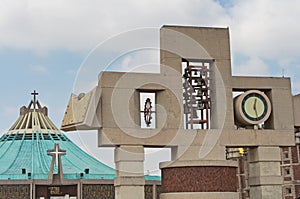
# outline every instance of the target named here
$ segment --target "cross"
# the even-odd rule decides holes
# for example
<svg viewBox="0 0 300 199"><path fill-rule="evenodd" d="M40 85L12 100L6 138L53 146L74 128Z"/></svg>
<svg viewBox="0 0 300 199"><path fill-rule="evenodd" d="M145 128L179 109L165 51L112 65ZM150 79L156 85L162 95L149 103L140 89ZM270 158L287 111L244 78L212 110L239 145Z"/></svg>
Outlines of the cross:
<svg viewBox="0 0 300 199"><path fill-rule="evenodd" d="M47 151L49 156L50 154L52 157L52 162L54 157L55 160L55 163L58 168L59 168L58 161L61 157L61 155L66 155L66 151L65 150L61 150L59 147L59 144L56 143L54 146L54 149L53 150L49 150Z"/></svg>
<svg viewBox="0 0 300 199"><path fill-rule="evenodd" d="M36 91L35 89L33 93L30 94L34 96L34 102L33 100L34 108L35 109L36 109L36 105L37 101L36 102L36 97L38 94Z"/></svg>

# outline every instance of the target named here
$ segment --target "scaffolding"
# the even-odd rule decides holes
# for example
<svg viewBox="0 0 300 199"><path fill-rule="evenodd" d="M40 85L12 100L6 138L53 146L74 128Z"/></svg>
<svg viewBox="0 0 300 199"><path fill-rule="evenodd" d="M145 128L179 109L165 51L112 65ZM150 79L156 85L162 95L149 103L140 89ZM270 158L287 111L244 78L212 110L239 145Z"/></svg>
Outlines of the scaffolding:
<svg viewBox="0 0 300 199"><path fill-rule="evenodd" d="M209 111L210 107L209 84L209 63L205 62L200 62L194 65L190 65L190 62L186 61L186 66L183 70L183 90L184 106L185 128L188 129L209 129Z"/></svg>

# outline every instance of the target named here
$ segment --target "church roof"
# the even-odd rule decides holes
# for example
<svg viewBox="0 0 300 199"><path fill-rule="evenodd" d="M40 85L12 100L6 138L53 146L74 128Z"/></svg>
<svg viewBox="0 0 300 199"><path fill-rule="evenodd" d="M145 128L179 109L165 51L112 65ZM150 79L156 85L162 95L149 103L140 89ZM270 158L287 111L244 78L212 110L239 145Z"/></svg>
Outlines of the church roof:
<svg viewBox="0 0 300 199"><path fill-rule="evenodd" d="M32 93L34 98L27 107L24 106L20 108L20 115L16 122L12 126L0 139L0 180L16 180L35 179L44 180L49 179L49 173L51 169L52 160L53 156L49 155L57 145L67 154L60 156L63 175L64 179L96 179L113 180L115 176L115 170L99 161L84 151L70 140L70 139L55 126L48 116L48 111L47 107L42 107L36 98L37 92ZM160 180L160 177L146 175L145 180ZM58 174L59 167L57 164L53 170L53 174Z"/></svg>
<svg viewBox="0 0 300 199"><path fill-rule="evenodd" d="M28 107L22 107L20 110L20 116L18 119L6 133L0 139L0 180L43 179L48 179L52 158L47 152L53 149L55 144L59 144L60 149L67 151L65 155L61 157L62 170L65 179L105 179L110 180L114 179L115 170L99 161L84 151L75 144L55 126L47 116L47 108L40 105L40 104L36 99L37 92L33 92L34 100L31 101ZM54 173L58 173L57 165L54 169Z"/></svg>

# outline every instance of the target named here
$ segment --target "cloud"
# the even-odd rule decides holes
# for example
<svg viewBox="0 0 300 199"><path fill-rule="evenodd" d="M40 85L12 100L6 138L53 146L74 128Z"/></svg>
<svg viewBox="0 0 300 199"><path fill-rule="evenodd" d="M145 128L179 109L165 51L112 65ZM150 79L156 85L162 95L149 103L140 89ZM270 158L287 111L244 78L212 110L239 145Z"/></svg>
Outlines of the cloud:
<svg viewBox="0 0 300 199"><path fill-rule="evenodd" d="M78 70L70 69L65 72L65 73L69 75L76 75L77 71Z"/></svg>
<svg viewBox="0 0 300 199"><path fill-rule="evenodd" d="M134 0L117 1L92 0L88 3L84 0L67 0L63 1L55 0L51 1L29 0L23 1L11 0L0 2L0 48L5 47L34 50L38 52L60 49L75 51L89 50L106 39L121 32L142 27L159 27L164 24L175 24L205 26L229 26L231 31L232 50L254 57L259 56L271 59L283 59L290 60L297 59L300 52L300 29L298 25L298 20L300 13L300 1L296 0L281 1L261 0L246 1L242 0L230 1L230 6L222 7L225 1L204 0L200 1L194 0L187 2L183 0L167 0L163 1L153 0L138 1Z"/></svg>
<svg viewBox="0 0 300 199"><path fill-rule="evenodd" d="M30 67L32 71L40 73L43 73L47 71L47 67L40 65L35 65Z"/></svg>
<svg viewBox="0 0 300 199"><path fill-rule="evenodd" d="M233 69L234 74L237 75L257 76L270 76L270 72L268 66L263 60L258 57L251 57L247 60L245 60L245 62L240 64L238 67L234 66Z"/></svg>
<svg viewBox="0 0 300 199"><path fill-rule="evenodd" d="M231 1L230 6L221 7L224 4L211 0L204 0L200 1L194 0L187 2L183 0L167 0L163 1L153 0L136 1L136 0L117 1L92 0L88 3L84 0L67 0L63 1L55 0L51 1L29 0L23 1L12 0L0 2L0 46L43 51L56 49L79 50L91 49L100 42L120 32L140 27L159 27L164 24L175 24L205 26L229 26L231 30L233 50L252 56L259 55L270 58L298 57L300 49L300 44L299 40L300 28L298 21L300 10L300 0L277 1L267 0L263 1L259 0L248 1L240 0Z"/></svg>
<svg viewBox="0 0 300 199"><path fill-rule="evenodd" d="M282 70L286 71L286 76L290 76L293 82L297 82L299 78L297 76L299 70L297 70L293 73L288 72L295 69L294 63L299 63L300 45L300 27L298 24L298 20L300 16L300 1L296 0L279 1L265 0L264 1L258 0L247 1L241 0L236 0L233 6L228 9L228 13L230 16L230 21L231 41L233 54L239 54L249 58L233 66L234 70L233 69L234 74L253 75L282 76ZM300 88L297 88L297 84L293 84L293 92L300 92Z"/></svg>
<svg viewBox="0 0 300 199"><path fill-rule="evenodd" d="M141 49L134 51L131 52L125 55L120 57L113 63L109 66L113 69L115 68L119 71L129 72L158 73L160 72L159 63L159 50L157 49L152 49L144 48L146 49Z"/></svg>
<svg viewBox="0 0 300 199"><path fill-rule="evenodd" d="M10 1L0 1L0 46L5 47L10 47L22 49L29 49L39 51L44 51L56 49L81 50L90 49L105 39L121 32L140 27L158 27L164 24L215 25L222 25L226 16L224 16L225 11L220 5L211 0L207 0L199 1L193 0L188 3L182 0L164 0L166 1L150 0L139 1L133 0L120 1L114 0L109 1L99 0L92 0L88 3L84 0L67 0L63 1L55 0L51 1L29 0L24 1L10 0Z"/></svg>
<svg viewBox="0 0 300 199"><path fill-rule="evenodd" d="M18 114L19 109L15 107L10 106L6 106L1 109L4 110L4 114L2 115L10 116L8 117L13 116L19 115Z"/></svg>
<svg viewBox="0 0 300 199"><path fill-rule="evenodd" d="M39 53L56 50L81 51L85 52L93 48L98 44L109 38L128 30L145 27L159 27L164 24L172 24L202 26L218 26L230 28L232 51L246 57L251 57L251 60L245 61L234 66L234 70L239 74L248 72L252 75L260 73L265 76L268 71L270 76L274 75L273 69L267 66L263 60L272 60L278 67L285 68L291 67L293 63L299 61L300 47L300 28L298 21L300 14L300 1L296 0L277 1L269 0L254 0L250 1L240 0L232 0L228 3L223 0L192 0L188 1L180 0L146 0L142 1L130 0L118 1L90 0L87 4L86 0L54 0L50 1L30 0L19 1L15 0L0 1L0 49L6 47L10 48L31 50ZM117 49L124 45L130 45L129 39L114 45ZM258 68L245 68L250 64L263 66Z"/></svg>
<svg viewBox="0 0 300 199"><path fill-rule="evenodd" d="M121 68L128 69L130 66L131 61L132 63L132 56L124 56L126 57L122 60L121 67Z"/></svg>
<svg viewBox="0 0 300 199"><path fill-rule="evenodd" d="M249 56L255 56L259 55L271 59L290 59L297 58L300 52L300 42L298 42L300 38L300 28L298 24L298 20L300 15L300 1L296 0L281 1L263 0L265 1L257 0L247 1L239 0L230 11L231 19L231 31L233 46L233 50L246 54Z"/></svg>

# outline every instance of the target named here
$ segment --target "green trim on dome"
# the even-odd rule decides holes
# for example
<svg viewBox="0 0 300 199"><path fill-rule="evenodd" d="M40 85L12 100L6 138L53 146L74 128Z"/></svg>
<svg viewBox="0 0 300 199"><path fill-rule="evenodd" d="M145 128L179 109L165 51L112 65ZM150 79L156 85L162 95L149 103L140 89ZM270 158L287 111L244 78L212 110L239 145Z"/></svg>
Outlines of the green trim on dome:
<svg viewBox="0 0 300 199"><path fill-rule="evenodd" d="M12 133L4 134L0 139L0 180L23 180L32 179L47 180L52 159L51 156L47 155L47 151L52 149L55 143L59 144L60 148L66 151L66 155L61 157L62 161L63 174L65 179L96 179L113 180L115 176L115 169L112 168L102 163L84 151L76 145L62 133L58 134L49 132L47 134L38 131L29 133L25 132L13 134ZM155 176L145 175L145 179L158 181L162 180L160 176ZM85 169L89 169L88 175L85 171Z"/></svg>
<svg viewBox="0 0 300 199"><path fill-rule="evenodd" d="M55 143L59 144L62 149L67 151L66 155L61 158L64 176L65 179L105 179L110 180L114 179L115 173L114 169L104 164L85 152L67 138L64 134L60 133L60 134L48 132L47 134L37 131L36 132L26 133L22 132L22 134L9 134L3 135L0 139L0 159L2 163L0 165L0 179L5 180L9 179L14 180L19 180L31 178L32 179L48 179L49 171L52 159L51 156L47 155L47 151L52 149ZM85 169L89 169L88 175L85 173Z"/></svg>

